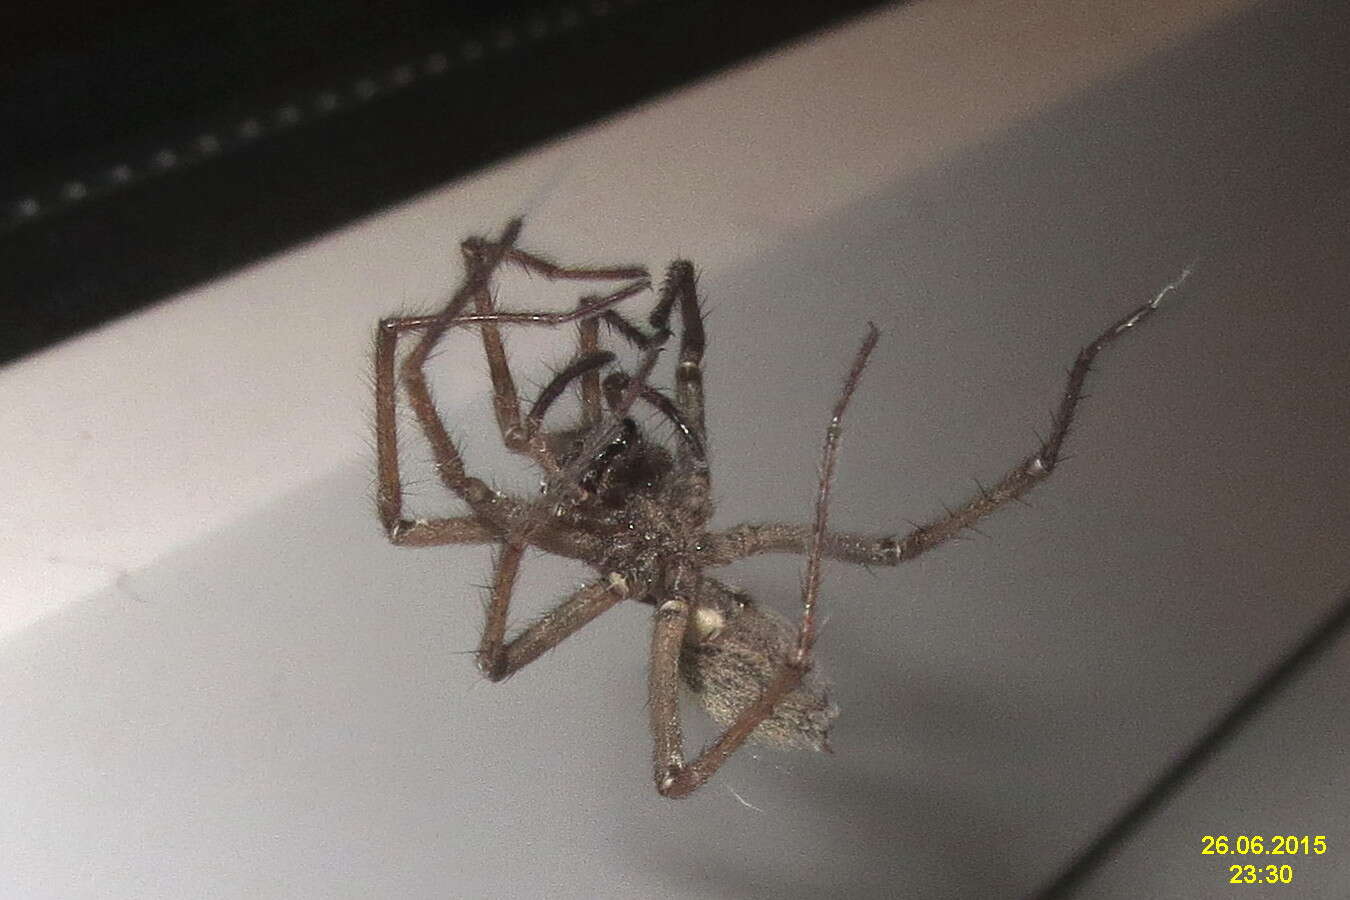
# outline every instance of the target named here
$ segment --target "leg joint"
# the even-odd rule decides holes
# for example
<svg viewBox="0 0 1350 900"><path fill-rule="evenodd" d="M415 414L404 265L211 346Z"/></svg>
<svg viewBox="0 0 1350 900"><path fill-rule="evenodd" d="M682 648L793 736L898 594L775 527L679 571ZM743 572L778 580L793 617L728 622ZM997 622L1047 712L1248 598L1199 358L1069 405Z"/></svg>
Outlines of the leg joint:
<svg viewBox="0 0 1350 900"><path fill-rule="evenodd" d="M677 799L685 797L698 787L701 781L688 777L689 770L685 767L667 766L658 771L656 781L656 789L661 796L670 799Z"/></svg>
<svg viewBox="0 0 1350 900"><path fill-rule="evenodd" d="M678 600L667 600L660 605L655 613L658 620L666 620L683 616L687 610L687 605L684 601Z"/></svg>

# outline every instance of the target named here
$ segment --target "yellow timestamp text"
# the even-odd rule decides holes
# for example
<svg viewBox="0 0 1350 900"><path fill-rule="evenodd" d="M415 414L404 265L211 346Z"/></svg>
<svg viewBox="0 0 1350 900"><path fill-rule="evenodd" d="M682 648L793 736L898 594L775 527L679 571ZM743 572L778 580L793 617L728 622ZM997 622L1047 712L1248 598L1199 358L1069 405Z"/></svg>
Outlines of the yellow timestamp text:
<svg viewBox="0 0 1350 900"><path fill-rule="evenodd" d="M1272 864L1263 866L1235 864L1228 867L1230 884L1288 884L1292 883L1294 873L1292 865L1286 864L1280 865Z"/></svg>
<svg viewBox="0 0 1350 900"><path fill-rule="evenodd" d="M1326 835L1257 835L1202 835L1202 855L1323 855L1327 850Z"/></svg>

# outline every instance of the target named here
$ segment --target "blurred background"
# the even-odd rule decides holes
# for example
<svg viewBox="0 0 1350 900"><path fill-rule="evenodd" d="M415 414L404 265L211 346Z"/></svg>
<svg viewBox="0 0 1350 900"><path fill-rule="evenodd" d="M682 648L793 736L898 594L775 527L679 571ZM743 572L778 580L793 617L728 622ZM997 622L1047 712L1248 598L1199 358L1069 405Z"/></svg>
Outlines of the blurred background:
<svg viewBox="0 0 1350 900"><path fill-rule="evenodd" d="M0 17L0 255L23 265L6 265L0 275L0 361L9 359L379 209L455 177L878 5L874 2L691 2L687 0L627 0L428 3L408 0L381 3L232 0L205 5L157 2L93 3L59 0L52 3L14 5Z"/></svg>

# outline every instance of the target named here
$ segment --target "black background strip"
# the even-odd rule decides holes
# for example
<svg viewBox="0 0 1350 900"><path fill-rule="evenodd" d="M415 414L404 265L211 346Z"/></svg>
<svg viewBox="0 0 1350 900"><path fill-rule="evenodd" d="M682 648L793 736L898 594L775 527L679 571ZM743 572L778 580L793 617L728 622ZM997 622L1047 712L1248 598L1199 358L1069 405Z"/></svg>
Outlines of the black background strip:
<svg viewBox="0 0 1350 900"><path fill-rule="evenodd" d="M0 268L0 361L10 360L214 276L317 235L543 140L874 6L877 2L682 2L678 0L441 4L398 2L369 5L343 0L320 5L239 0L186 9L162 3L105 4L56 0L7 14L0 27Z"/></svg>

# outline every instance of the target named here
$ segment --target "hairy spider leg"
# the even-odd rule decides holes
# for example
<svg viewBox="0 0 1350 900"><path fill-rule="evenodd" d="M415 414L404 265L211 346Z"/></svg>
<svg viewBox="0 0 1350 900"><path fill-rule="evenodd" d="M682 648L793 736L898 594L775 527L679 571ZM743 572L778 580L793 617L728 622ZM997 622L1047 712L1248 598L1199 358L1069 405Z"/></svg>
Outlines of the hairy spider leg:
<svg viewBox="0 0 1350 900"><path fill-rule="evenodd" d="M609 376L609 391L616 386L640 396L673 422L681 439L676 449L677 471L693 476L689 489L679 502L695 511L704 522L711 517L711 473L708 465L702 361L706 346L706 336L696 288L696 276L692 263L680 259L669 266L657 302L648 319L654 333L650 336L615 310L606 310L600 318L618 334L638 348L649 352L666 341L671 333L670 318L677 304L681 319L680 351L676 369L676 396L673 402L643 379L623 381L618 373Z"/></svg>
<svg viewBox="0 0 1350 900"><path fill-rule="evenodd" d="M581 377L581 427L590 428L599 425L603 415L601 404L601 395L598 367L584 372ZM599 353L599 319L594 317L581 320L578 324L578 355L584 357Z"/></svg>
<svg viewBox="0 0 1350 900"><path fill-rule="evenodd" d="M381 523L390 542L399 545L422 546L458 543L482 543L495 541L498 535L471 515L430 520L416 520L403 518L403 492L397 446L396 376L395 367L397 339L401 324L397 319L381 320L376 336L375 363L375 407L378 481L377 507Z"/></svg>
<svg viewBox="0 0 1350 900"><path fill-rule="evenodd" d="M594 542L589 536L570 539L567 534L550 527L549 521L559 501L566 503L588 458L612 440L625 415L651 371L667 335L658 335L656 339L647 340L638 378L612 412L613 421L608 429L599 427L602 416L597 410L593 415L597 422L587 444L569 467L560 469L547 445L540 423L548 408L572 378L598 379L597 369L613 356L597 350L577 358L550 381L520 427L529 437L526 451L541 464L550 486L540 498L528 504L513 503L510 524L497 535L505 544L523 546L535 543L572 558L588 558ZM554 326L575 321L582 325L581 348L599 340L597 327L584 328L624 300L651 287L645 278L620 287L608 295L583 297L572 311L550 312L493 310L485 313L458 314L449 319L449 327L471 326L490 327L505 324ZM441 327L447 318L444 312L435 316L416 316L384 320L384 329L392 331ZM496 245L476 239L466 243L466 257L471 272L488 262L488 273L498 266L483 254ZM511 374L503 354L500 371L504 372L515 416L519 417L519 403ZM631 268L571 270L570 278L579 279L595 271L605 275L638 271ZM540 542L534 534L541 530L552 539ZM397 457L390 459L396 480ZM386 416L393 422L392 399ZM386 351L392 368L392 344ZM521 253L524 258L532 261L540 258ZM494 398L501 396L494 384ZM377 348L377 370L381 357ZM593 390L599 395L598 383Z"/></svg>
<svg viewBox="0 0 1350 900"><path fill-rule="evenodd" d="M1084 382L1098 354L1122 335L1130 331L1154 313L1165 296L1184 282L1191 270L1187 269L1153 298L1111 324L1080 351L1068 372L1066 386L1052 418L1052 430L1035 451L1012 468L991 488L980 487L979 492L959 506L903 535L878 537L845 533L825 535L823 553L827 557L861 565L895 566L947 542L1008 503L1017 500L1052 474L1058 464L1081 398ZM725 531L709 534L702 566L720 566L748 556L763 553L809 553L812 545L812 531L809 526L785 523L741 524Z"/></svg>
<svg viewBox="0 0 1350 900"><path fill-rule="evenodd" d="M528 311L495 309L489 313L459 314L449 322L449 327L516 325L541 325L551 328L576 321L580 330L581 356L598 355L598 323L601 316L612 313L612 307L650 287L647 281L635 281L605 295L582 297L574 309L566 311ZM441 321L441 314L393 317L380 320L381 333L424 330ZM591 370L583 373L583 396L593 395L584 401L590 411L582 420L601 418L599 376ZM392 343L387 345L377 340L377 361L382 350L387 353L392 373ZM515 395L514 380L506 369L511 395ZM524 425L527 432L531 427L528 420ZM388 383L394 385L392 376Z"/></svg>
<svg viewBox="0 0 1350 900"><path fill-rule="evenodd" d="M679 260L672 263L668 268L658 304L651 316L651 324L659 331L666 331L673 304L678 301L681 323L681 341L676 373L676 401L685 419L697 435L701 444L706 443L702 362L706 346L706 336L696 288L696 274L692 263L686 260Z"/></svg>
<svg viewBox="0 0 1350 900"><path fill-rule="evenodd" d="M816 636L816 613L827 524L829 496L842 429L842 418L880 334L872 323L858 351L834 407L824 444L812 531L802 592L802 609L797 642L763 692L691 763L685 763L678 702L679 683L678 660L693 605L687 593L676 593L674 598L661 604L656 613L649 674L649 704L654 743L654 776L658 792L671 799L685 796L704 784L773 712L776 705L800 683L811 666L810 652Z"/></svg>
<svg viewBox="0 0 1350 900"><path fill-rule="evenodd" d="M511 222L496 243L475 237L464 244L469 271L464 284L443 310L435 315L395 317L383 319L377 332L375 361L376 429L379 482L377 504L382 524L390 541L398 545L417 546L490 542L502 536L474 515L428 519L407 519L402 516L403 494L397 450L397 378L395 373L398 335L403 331L439 329L434 339L426 345L423 361L446 328L476 325L486 328L506 324L558 326L575 321L580 324L582 348L597 345L598 315L650 286L646 268L633 266L598 268L563 268L544 258L518 250L509 243L520 231L519 220ZM485 294L491 275L504 259L558 280L637 279L604 296L582 296L574 310L555 312L493 310L487 314L463 314L468 294ZM506 406L496 398L515 395L514 383L503 357L495 374L506 376L501 380L494 379L494 408ZM583 384L583 394L591 395L586 404L599 419L600 395L598 374L590 372ZM451 454L436 450L439 469L441 455L458 461L458 451L445 435ZM426 419L418 412L419 423L427 430ZM487 347L491 369L493 354ZM457 468L456 462L449 463L452 472Z"/></svg>
<svg viewBox="0 0 1350 900"><path fill-rule="evenodd" d="M604 428L604 415L599 407L598 369L613 358L613 354L598 350L598 315L617 314L612 307L651 286L645 277L620 287L606 296L584 296L573 310L564 312L516 312L500 311L460 316L455 324L539 324L554 325L576 320L580 326L580 354L546 385L522 424L528 440L528 449L544 471L547 487L542 496L529 505L504 538L507 543L524 545L531 542L534 531L541 528L547 530L559 507L582 497L576 489L581 470L592 456L613 440L637 394L636 387L617 405L611 404L611 422ZM568 383L577 378L582 378L583 402L583 423L591 422L588 439L575 459L565 468L559 466L548 446L542 420L547 410L558 398ZM665 334L647 342L639 372L638 386L643 384L652 370L665 339ZM571 270L571 278L579 279L596 271L607 277L614 272L631 273L633 268ZM527 264L534 264L538 257L521 254ZM503 358L502 367L509 380L511 376Z"/></svg>
<svg viewBox="0 0 1350 900"><path fill-rule="evenodd" d="M664 343L670 333L669 323L674 307L678 302L681 319L681 342L676 374L676 402L682 413L681 418L698 437L700 447L706 443L702 373L702 361L706 346L706 336L696 290L696 277L692 263L680 259L669 266L657 303L648 318L654 334L649 336L615 310L607 310L599 317L618 334L639 349L647 350L654 344Z"/></svg>
<svg viewBox="0 0 1350 900"><path fill-rule="evenodd" d="M541 258L509 251L521 227L518 220L508 224L501 237L470 258L465 282L437 316L393 318L381 321L376 344L376 418L380 516L390 540L397 545L501 542L478 655L479 665L488 677L498 681L522 667L631 594L628 582L616 576L584 586L509 641L504 638L510 599L526 542L512 539L518 522L528 518L530 507L492 491L484 482L465 473L462 457L438 415L423 370L433 348L448 328L463 324L554 324L587 319L647 286L645 281L634 282L608 296L580 302L577 309L566 313L519 313L496 311L463 316L468 300L484 294L490 276L504 257L537 265ZM474 515L430 520L409 520L402 516L403 491L397 453L397 339L400 331L421 330L422 337L400 369L408 400L428 441L442 482L471 506ZM596 558L601 552L600 542L588 535L564 532L545 527L528 529L525 537L556 554L582 559ZM582 278L585 271L645 276L645 270L623 269L607 270L562 270L562 277Z"/></svg>
<svg viewBox="0 0 1350 900"><path fill-rule="evenodd" d="M617 576L591 582L579 589L506 642L505 635L509 605L524 549L520 544L505 543L502 547L495 564L494 580L485 613L485 622L477 653L478 669L491 681L501 681L538 658L606 611L631 596L631 588L627 581Z"/></svg>
<svg viewBox="0 0 1350 900"><path fill-rule="evenodd" d="M519 395L507 359L499 324L526 321L554 325L579 318L592 306L611 305L646 288L649 282L646 270L639 267L611 267L595 269L561 267L546 259L514 248L514 238L519 232L518 224L510 241L491 242L477 237L463 241L461 248L468 267L482 269L484 274L472 298L477 315L467 320L478 324L493 386L493 405L503 442L509 450L528 455L548 473L557 473L559 466L541 433L522 424ZM490 279L499 265L507 260L552 280L612 280L617 277L639 279L603 298L586 298L573 312L560 314L503 314L495 309L490 289Z"/></svg>
<svg viewBox="0 0 1350 900"><path fill-rule="evenodd" d="M507 510L500 508L515 503L491 491L484 482L466 474L461 456L437 414L422 368L429 353L487 275L481 268L471 268L462 284L438 316L419 319L415 325L400 319L383 319L377 332L375 369L376 431L379 483L377 505L386 534L394 544L423 545L484 542L500 535ZM398 381L396 374L397 339L400 331L415 327L423 332L421 340L404 361L401 372L408 400L432 449L441 482L470 505L474 515L421 521L403 517L403 488L398 463L396 402ZM521 223L511 222L503 234L504 244L515 238Z"/></svg>
<svg viewBox="0 0 1350 900"><path fill-rule="evenodd" d="M574 309L561 311L533 311L496 309L487 314L470 313L457 315L449 323L449 327L463 327L490 323L496 325L536 325L554 327L571 322L581 323L589 319L599 319L611 312L610 308L631 296L649 288L650 284L644 280L627 285L609 294L601 296L590 295L583 297ZM399 322L401 330L424 330L437 322L442 316L438 314L397 317L390 320Z"/></svg>
<svg viewBox="0 0 1350 900"><path fill-rule="evenodd" d="M499 239L469 262L464 281L437 316L387 319L381 322L376 346L376 413L380 516L392 543L414 545L486 541L489 532L498 541L506 539L531 512L531 505L494 491L485 482L467 474L458 449L437 412L424 371L427 358L446 331L453 326L478 324L476 316L462 314L472 297L486 289L486 282L520 231L520 221L510 222ZM396 373L401 379L407 400L432 451L437 474L444 485L469 505L473 515L420 522L402 516L403 492L397 455ZM547 527L530 528L529 541L556 554L579 559L594 559L602 550L601 542L590 535ZM496 323L552 324L543 313L495 313L488 316ZM419 330L422 337L400 365L396 365L396 341L400 331ZM576 311L556 315L565 318L581 314Z"/></svg>

